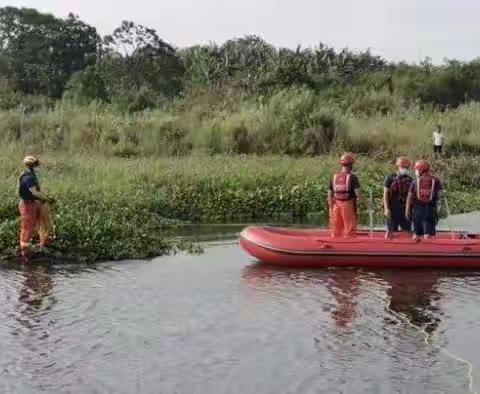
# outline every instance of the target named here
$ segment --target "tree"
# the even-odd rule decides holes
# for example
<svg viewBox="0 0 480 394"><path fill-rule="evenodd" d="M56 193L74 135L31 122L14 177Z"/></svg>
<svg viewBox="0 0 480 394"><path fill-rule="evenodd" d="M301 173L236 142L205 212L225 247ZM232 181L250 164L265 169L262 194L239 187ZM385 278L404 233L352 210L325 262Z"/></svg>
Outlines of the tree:
<svg viewBox="0 0 480 394"><path fill-rule="evenodd" d="M227 78L227 71L225 67L226 60L223 56L221 47L215 44L201 46L199 45L183 49L179 52L185 66L187 79L192 85L207 86L212 86Z"/></svg>
<svg viewBox="0 0 480 394"><path fill-rule="evenodd" d="M132 22L124 21L112 34L105 37L103 41L105 52L103 56L115 56L121 60L124 86L136 90L147 87L168 96L178 93L182 86L182 79L185 70L183 64L177 54L175 48L161 39L155 30Z"/></svg>
<svg viewBox="0 0 480 394"><path fill-rule="evenodd" d="M385 70L388 64L381 58L373 55L368 51L356 53L347 49L337 52L332 48L322 44L318 47L313 49L304 49L299 47L295 50L284 48L277 48L257 36L248 36L227 41L221 46L214 44L189 48L182 50L181 55L186 66L187 81L193 85L222 86L227 81L233 81L253 94L261 94L273 91L279 88L305 85L318 90L335 84L350 85L359 83L361 75Z"/></svg>
<svg viewBox="0 0 480 394"><path fill-rule="evenodd" d="M6 7L0 9L0 51L8 58L10 72L6 77L14 81L17 87L26 93L44 93L54 97L60 97L67 82L74 73L95 62L99 38L96 29L84 23L77 17L71 14L65 19L60 19L48 14L43 14L33 9Z"/></svg>

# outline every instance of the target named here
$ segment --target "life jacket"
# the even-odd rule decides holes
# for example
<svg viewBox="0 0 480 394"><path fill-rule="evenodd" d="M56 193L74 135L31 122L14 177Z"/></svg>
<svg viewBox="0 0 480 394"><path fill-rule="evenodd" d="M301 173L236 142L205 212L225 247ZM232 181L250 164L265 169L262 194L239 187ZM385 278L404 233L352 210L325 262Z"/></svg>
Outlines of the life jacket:
<svg viewBox="0 0 480 394"><path fill-rule="evenodd" d="M407 199L411 184L412 180L413 181L411 177L407 175L401 175L395 174L395 177L390 187L389 195L390 201L394 201L405 202Z"/></svg>
<svg viewBox="0 0 480 394"><path fill-rule="evenodd" d="M430 175L423 175L416 180L416 197L419 202L426 203L430 203L434 201L435 195L436 184L437 182L436 178Z"/></svg>
<svg viewBox="0 0 480 394"><path fill-rule="evenodd" d="M31 192L27 189L25 187L22 183L24 177L29 176L33 176L36 178L35 174L32 171L26 170L19 177L17 181L17 191L20 197L20 198L28 200L37 200L37 198L31 194ZM40 191L40 187L37 179L37 190Z"/></svg>
<svg viewBox="0 0 480 394"><path fill-rule="evenodd" d="M332 184L333 188L334 199L338 201L347 201L351 199L351 182L352 174L350 173L341 172L334 175Z"/></svg>

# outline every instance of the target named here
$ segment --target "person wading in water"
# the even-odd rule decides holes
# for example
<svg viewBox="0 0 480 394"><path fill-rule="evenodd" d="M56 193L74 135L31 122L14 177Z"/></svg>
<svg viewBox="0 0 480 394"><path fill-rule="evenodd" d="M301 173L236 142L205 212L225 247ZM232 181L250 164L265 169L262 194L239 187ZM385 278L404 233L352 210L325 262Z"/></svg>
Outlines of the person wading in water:
<svg viewBox="0 0 480 394"><path fill-rule="evenodd" d="M38 158L34 156L28 156L24 158L23 163L27 168L20 176L18 182L18 193L20 198L19 207L21 228L20 231L20 251L22 257L27 263L31 255L31 241L38 234L40 246L44 251L50 241L48 231L39 231L42 226L42 221L48 219L45 214L48 204L54 204L55 200L41 192L38 176L39 172L40 162Z"/></svg>

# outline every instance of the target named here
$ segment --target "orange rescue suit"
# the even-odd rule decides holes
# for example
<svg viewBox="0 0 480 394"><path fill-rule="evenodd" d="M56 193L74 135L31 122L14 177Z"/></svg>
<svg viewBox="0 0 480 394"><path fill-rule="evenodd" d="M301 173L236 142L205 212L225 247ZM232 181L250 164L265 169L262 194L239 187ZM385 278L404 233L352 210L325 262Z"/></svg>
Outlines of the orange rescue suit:
<svg viewBox="0 0 480 394"><path fill-rule="evenodd" d="M331 237L354 237L357 229L357 212L356 203L355 186L353 180L357 178L353 174L346 172L342 172L334 175L332 182L331 190L333 194L333 198L330 216L330 221Z"/></svg>
<svg viewBox="0 0 480 394"><path fill-rule="evenodd" d="M21 200L19 204L20 220L21 224L20 239L21 252L23 256L27 256L30 251L31 240L37 236L39 237L39 244L44 247L48 245L52 231L51 216L51 210L48 204L42 204L39 200L27 201Z"/></svg>

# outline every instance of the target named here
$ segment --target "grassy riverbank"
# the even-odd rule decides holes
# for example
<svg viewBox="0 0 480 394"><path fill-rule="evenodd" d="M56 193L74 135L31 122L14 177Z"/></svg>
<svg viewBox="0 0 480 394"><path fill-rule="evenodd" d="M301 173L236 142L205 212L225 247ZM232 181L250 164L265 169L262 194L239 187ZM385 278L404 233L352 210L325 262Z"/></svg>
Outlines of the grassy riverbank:
<svg viewBox="0 0 480 394"><path fill-rule="evenodd" d="M43 187L57 197L55 246L65 252L94 259L143 258L163 254L189 245L177 245L168 239L172 231L181 221L196 222L218 222L267 218L271 220L287 221L304 218L313 214L325 216L326 211L325 198L329 176L336 166L336 159L332 156L299 159L277 156L191 156L183 158L121 158L79 154L52 153L41 156L44 162L42 177ZM436 162L437 171L447 180L447 193L453 212L466 212L480 209L480 197L477 192L480 181L480 165L466 158ZM15 188L16 178L21 168L18 163L22 156L21 152L9 149L0 161L0 174L2 187L0 191L0 250L12 251L16 248L18 230ZM362 156L356 170L366 191L372 190L378 213L381 209L382 178L391 170L392 164Z"/></svg>

